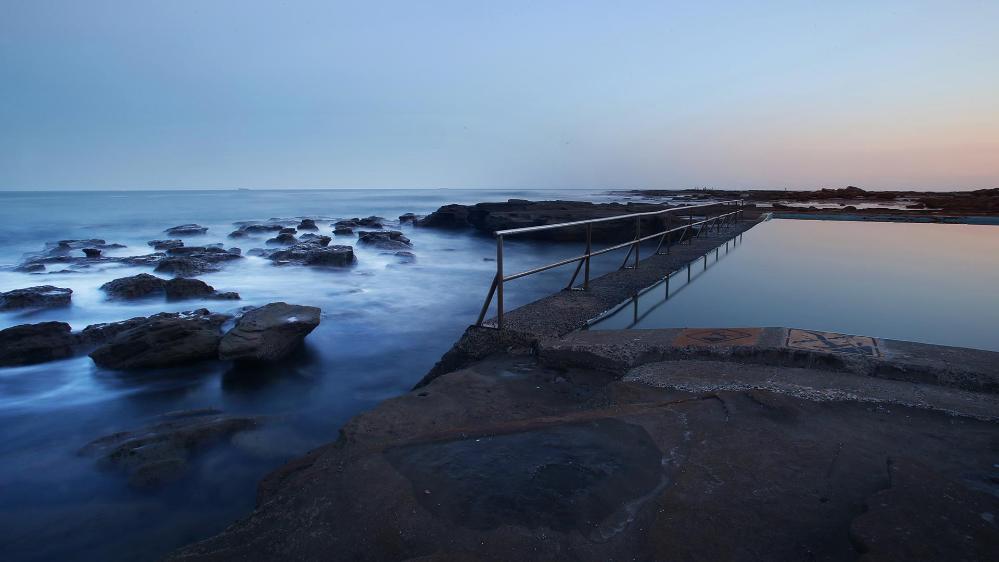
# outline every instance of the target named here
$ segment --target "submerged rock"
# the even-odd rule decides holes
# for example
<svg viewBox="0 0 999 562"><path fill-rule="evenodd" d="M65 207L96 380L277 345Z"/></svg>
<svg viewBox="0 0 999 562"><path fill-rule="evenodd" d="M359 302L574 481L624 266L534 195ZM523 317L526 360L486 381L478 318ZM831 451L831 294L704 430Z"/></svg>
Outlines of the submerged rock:
<svg viewBox="0 0 999 562"><path fill-rule="evenodd" d="M403 224L410 223L415 225L420 218L419 216L413 213L406 213L398 217L400 225Z"/></svg>
<svg viewBox="0 0 999 562"><path fill-rule="evenodd" d="M318 307L293 305L282 302L276 302L248 311L237 321L236 326L223 337L219 347L219 358L224 359L264 361L273 361L283 358L296 349L308 334L319 325L321 311Z"/></svg>
<svg viewBox="0 0 999 562"><path fill-rule="evenodd" d="M85 256L91 258L100 257L102 253L102 250L97 248L83 248L82 250Z"/></svg>
<svg viewBox="0 0 999 562"><path fill-rule="evenodd" d="M20 265L14 268L14 271L21 272L35 273L45 271L46 267L44 264L38 263L27 263L29 264Z"/></svg>
<svg viewBox="0 0 999 562"><path fill-rule="evenodd" d="M67 306L71 303L72 290L68 288L61 288L49 285L43 285L0 293L0 311L30 308L43 308Z"/></svg>
<svg viewBox="0 0 999 562"><path fill-rule="evenodd" d="M358 231L358 243L377 247L382 249L395 250L407 249L412 247L411 241L399 231Z"/></svg>
<svg viewBox="0 0 999 562"><path fill-rule="evenodd" d="M205 234L208 230L208 228L197 224L186 224L169 228L165 230L166 233L174 236L197 235Z"/></svg>
<svg viewBox="0 0 999 562"><path fill-rule="evenodd" d="M179 239L168 239L166 240L152 240L147 243L150 246L155 250L168 250L172 248L184 247L184 242Z"/></svg>
<svg viewBox="0 0 999 562"><path fill-rule="evenodd" d="M113 369L150 368L172 366L216 357L221 336L218 329L229 317L225 315L212 313L205 309L179 313L163 313L151 316L114 336L110 341L91 352L90 356L98 366Z"/></svg>
<svg viewBox="0 0 999 562"><path fill-rule="evenodd" d="M23 324L0 330L0 366L12 366L36 364L69 357L74 353L77 339L72 332L69 324L62 322L44 322L33 324Z"/></svg>
<svg viewBox="0 0 999 562"><path fill-rule="evenodd" d="M185 473L190 455L199 449L222 440L242 431L258 427L260 420L254 417L224 415L220 410L205 409L170 413L159 416L154 424L140 429L115 433L91 442L80 449L80 454L97 457L99 466L125 471L131 485L140 488L153 487L181 477Z"/></svg>

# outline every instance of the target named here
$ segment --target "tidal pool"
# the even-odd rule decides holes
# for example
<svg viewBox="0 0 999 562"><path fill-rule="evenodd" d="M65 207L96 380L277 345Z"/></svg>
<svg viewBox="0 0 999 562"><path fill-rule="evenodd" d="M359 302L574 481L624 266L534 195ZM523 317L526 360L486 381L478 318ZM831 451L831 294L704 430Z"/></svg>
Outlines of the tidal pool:
<svg viewBox="0 0 999 562"><path fill-rule="evenodd" d="M668 283L663 282L594 323L589 329L784 326L999 351L999 226L857 222L777 219L765 222L691 264L689 276L686 268L673 274Z"/></svg>

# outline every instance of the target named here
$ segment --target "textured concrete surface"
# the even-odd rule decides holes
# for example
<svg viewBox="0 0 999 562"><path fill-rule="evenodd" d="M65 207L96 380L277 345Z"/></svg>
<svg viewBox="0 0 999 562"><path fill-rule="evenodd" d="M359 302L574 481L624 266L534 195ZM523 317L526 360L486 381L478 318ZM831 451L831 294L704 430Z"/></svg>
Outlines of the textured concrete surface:
<svg viewBox="0 0 999 562"><path fill-rule="evenodd" d="M610 372L540 366L531 355L500 355L452 373L354 418L343 428L341 438L280 469L261 484L257 510L221 534L178 551L172 560L602 560L990 560L999 546L996 453L999 441L994 395L970 402L961 390L813 369L776 369L718 361L645 364L618 380Z"/></svg>

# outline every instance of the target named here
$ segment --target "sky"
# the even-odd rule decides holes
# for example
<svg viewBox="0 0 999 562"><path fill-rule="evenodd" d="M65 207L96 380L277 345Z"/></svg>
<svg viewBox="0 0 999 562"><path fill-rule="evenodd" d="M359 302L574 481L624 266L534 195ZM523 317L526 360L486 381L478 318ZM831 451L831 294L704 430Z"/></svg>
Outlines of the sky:
<svg viewBox="0 0 999 562"><path fill-rule="evenodd" d="M855 185L871 189L970 189L999 187L999 1L688 1L488 0L335 1L173 0L0 0L0 189L329 188L810 188Z"/></svg>

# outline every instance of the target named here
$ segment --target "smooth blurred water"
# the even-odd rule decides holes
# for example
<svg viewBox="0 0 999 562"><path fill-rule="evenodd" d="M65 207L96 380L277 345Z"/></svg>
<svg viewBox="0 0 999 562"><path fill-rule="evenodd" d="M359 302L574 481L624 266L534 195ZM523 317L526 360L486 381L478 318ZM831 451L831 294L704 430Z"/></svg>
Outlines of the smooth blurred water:
<svg viewBox="0 0 999 562"><path fill-rule="evenodd" d="M223 271L198 277L220 290L239 291L242 301L108 302L97 288L105 281L150 270L128 267L69 274L31 274L9 271L26 252L40 251L45 242L71 238L101 238L129 246L113 255L149 254L148 240L166 237L164 228L194 221L210 228L206 236L186 238L188 245L218 242L248 250L263 245L264 236L252 242L227 240L235 221L293 217L320 218L321 233L329 234L332 219L377 215L393 219L404 212L428 213L442 204L505 200L509 198L599 200L622 199L585 191L377 190L339 191L231 191L0 193L0 292L44 283L74 289L72 307L29 313L0 313L0 327L49 320L68 321L74 328L154 313L206 307L219 311L277 301L320 306L323 312L321 325L308 337L305 350L296 359L269 370L242 372L223 361L152 372L122 373L98 369L87 356L26 367L0 368L0 551L4 560L153 560L179 546L216 533L253 508L257 483L265 473L318 445L335 440L340 426L352 415L411 388L474 321L495 271L493 239L478 234L401 227L413 241L416 263L404 264L391 254L356 246L358 265L339 270L274 265L255 256L227 263ZM129 488L122 473L98 471L93 459L77 456L78 448L97 437L146 425L154 416L173 410L216 407L229 413L270 416L264 428L198 454L185 478L156 491L138 492ZM578 254L582 246L510 240L505 251L508 272ZM506 296L510 309L563 287L572 272L565 268L509 284ZM594 264L595 275L619 265L621 255L611 255ZM354 243L352 235L334 243Z"/></svg>
<svg viewBox="0 0 999 562"><path fill-rule="evenodd" d="M758 225L736 240L692 264L689 285L686 268L670 277L668 301L663 283L599 322L590 329L783 326L999 351L999 226L855 222L778 219Z"/></svg>

